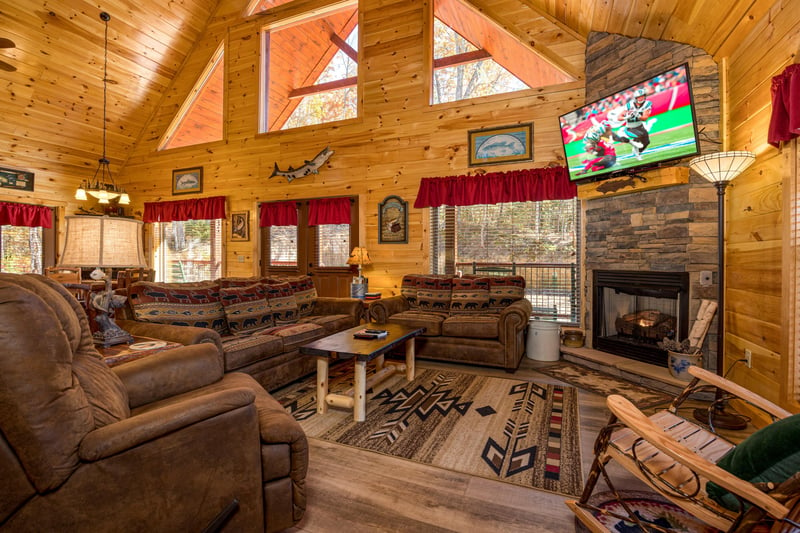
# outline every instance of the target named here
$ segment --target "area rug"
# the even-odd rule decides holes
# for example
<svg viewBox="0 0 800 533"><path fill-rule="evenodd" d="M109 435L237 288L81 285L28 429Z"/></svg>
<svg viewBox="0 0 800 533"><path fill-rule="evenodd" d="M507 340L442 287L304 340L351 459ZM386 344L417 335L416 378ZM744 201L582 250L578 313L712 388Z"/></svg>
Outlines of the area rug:
<svg viewBox="0 0 800 533"><path fill-rule="evenodd" d="M368 392L366 421L354 423L352 410L329 407L327 414L319 415L316 411L316 384L314 376L280 390L273 394L300 423L308 436L472 475L498 480L565 495L578 495L582 487L582 478L578 427L577 392L575 387L539 384L532 382L418 368L415 381L408 382L403 374L394 375ZM329 374L330 392L340 392L352 387L352 363L345 362L332 367Z"/></svg>
<svg viewBox="0 0 800 533"><path fill-rule="evenodd" d="M631 510L644 524L652 524L660 529L647 527L647 531L665 531L692 533L713 533L719 530L706 525L680 508L659 495L654 493L639 491L620 491L620 495ZM612 492L601 492L592 495L587 504L598 509L592 513L609 531L616 531L620 533L642 533L642 529L635 522L623 520L617 516L627 516L627 512ZM575 523L575 533L588 533L590 530L576 518Z"/></svg>
<svg viewBox="0 0 800 533"><path fill-rule="evenodd" d="M580 388L605 396L612 394L617 394L626 398L639 408L644 409L656 405L670 402L674 396L642 386L621 378L586 367L563 361L552 365L535 369L535 370Z"/></svg>

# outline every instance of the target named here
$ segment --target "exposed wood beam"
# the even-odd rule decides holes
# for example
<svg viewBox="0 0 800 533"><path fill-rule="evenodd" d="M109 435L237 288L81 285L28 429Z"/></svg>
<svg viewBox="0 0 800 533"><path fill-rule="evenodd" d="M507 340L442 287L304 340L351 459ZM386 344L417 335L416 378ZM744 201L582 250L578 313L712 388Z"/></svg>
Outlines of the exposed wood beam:
<svg viewBox="0 0 800 533"><path fill-rule="evenodd" d="M288 98L291 99L301 98L310 95L348 87L356 87L358 79L356 76L339 80L304 87L296 88L289 92Z"/></svg>
<svg viewBox="0 0 800 533"><path fill-rule="evenodd" d="M538 44L525 32L518 29L513 20L500 14L496 9L492 8L490 0L461 0L465 6L489 18L502 30L528 48L562 72L574 79L583 79L584 73L548 48ZM557 28L570 36L577 36L576 32L567 29L561 24L556 24ZM534 12L549 22L553 23L552 17L542 15L540 11L530 7ZM584 42L584 37L578 36L574 37Z"/></svg>
<svg viewBox="0 0 800 533"><path fill-rule="evenodd" d="M463 53L434 60L434 69L438 69L448 67L470 63L493 57L490 53L484 49L480 49L473 51Z"/></svg>
<svg viewBox="0 0 800 533"><path fill-rule="evenodd" d="M358 62L357 51L351 47L348 43L336 34L331 32L330 40L341 50L356 63Z"/></svg>

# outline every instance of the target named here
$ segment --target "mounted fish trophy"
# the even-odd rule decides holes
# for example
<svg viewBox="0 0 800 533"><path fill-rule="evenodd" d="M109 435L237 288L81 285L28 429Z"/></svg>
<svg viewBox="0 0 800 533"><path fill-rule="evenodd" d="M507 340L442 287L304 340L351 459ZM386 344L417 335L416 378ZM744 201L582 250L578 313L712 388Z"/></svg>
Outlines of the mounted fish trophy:
<svg viewBox="0 0 800 533"><path fill-rule="evenodd" d="M311 160L306 160L303 166L295 169L290 165L287 171L280 171L276 161L273 172L268 178L278 176L286 177L288 183L296 179L312 174L317 174L320 168L335 152L326 147Z"/></svg>

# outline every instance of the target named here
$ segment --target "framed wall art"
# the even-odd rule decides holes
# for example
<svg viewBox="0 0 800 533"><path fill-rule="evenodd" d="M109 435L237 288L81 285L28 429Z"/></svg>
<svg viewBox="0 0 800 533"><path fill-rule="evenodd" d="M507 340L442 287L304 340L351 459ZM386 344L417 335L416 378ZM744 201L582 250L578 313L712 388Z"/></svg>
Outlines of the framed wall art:
<svg viewBox="0 0 800 533"><path fill-rule="evenodd" d="M533 130L533 123L482 129L468 131L469 158L468 166L476 166L533 160L532 140Z"/></svg>
<svg viewBox="0 0 800 533"><path fill-rule="evenodd" d="M24 191L34 191L34 173L6 168L0 168L0 187Z"/></svg>
<svg viewBox="0 0 800 533"><path fill-rule="evenodd" d="M249 231L249 211L243 211L241 212L232 212L231 217L231 241L250 241Z"/></svg>
<svg viewBox="0 0 800 533"><path fill-rule="evenodd" d="M172 183L172 195L196 193L202 192L203 172L203 167L188 168L173 170Z"/></svg>
<svg viewBox="0 0 800 533"><path fill-rule="evenodd" d="M399 197L392 195L385 198L383 202L379 203L379 243L383 244L388 243L408 243L407 208L408 204Z"/></svg>

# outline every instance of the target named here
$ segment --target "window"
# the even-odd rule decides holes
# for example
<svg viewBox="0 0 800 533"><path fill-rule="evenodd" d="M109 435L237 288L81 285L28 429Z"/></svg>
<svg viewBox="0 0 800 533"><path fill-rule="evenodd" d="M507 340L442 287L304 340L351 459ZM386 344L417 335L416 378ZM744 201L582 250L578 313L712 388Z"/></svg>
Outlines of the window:
<svg viewBox="0 0 800 533"><path fill-rule="evenodd" d="M2 262L0 266L0 271L6 273L43 273L44 257L44 230L40 227L1 225L0 230L0 237L2 252Z"/></svg>
<svg viewBox="0 0 800 533"><path fill-rule="evenodd" d="M153 223L154 245L154 262L157 280L164 282L192 282L217 279L222 276L222 219L194 220Z"/></svg>
<svg viewBox="0 0 800 533"><path fill-rule="evenodd" d="M298 252L297 225L293 226L273 226L268 228L269 232L269 267L297 267L298 261Z"/></svg>
<svg viewBox="0 0 800 533"><path fill-rule="evenodd" d="M326 224L317 226L317 262L320 267L348 267L347 262L351 248L350 243L350 231L351 229L349 224Z"/></svg>
<svg viewBox="0 0 800 533"><path fill-rule="evenodd" d="M455 273L460 270L463 274L515 274L526 278L526 296L532 303L536 314L552 316L570 323L578 323L580 306L578 262L579 252L580 205L577 199L452 207L446 206L431 208L431 270L433 274Z"/></svg>
<svg viewBox="0 0 800 533"><path fill-rule="evenodd" d="M266 28L262 35L263 56L266 62L262 69L263 77L262 102L260 131L266 132L332 122L358 117L358 6L354 1L341 8L330 11L321 16L311 16L303 21Z"/></svg>
<svg viewBox="0 0 800 533"><path fill-rule="evenodd" d="M576 77L569 73L572 69L552 50L546 57L559 63L558 67L538 55L528 43L528 36L514 36L488 17L458 0L434 0L432 81L430 103L436 104L505 93L573 81ZM554 31L549 22L544 22L540 30ZM537 51L546 51L541 43L537 43ZM543 33L538 40L547 40Z"/></svg>

